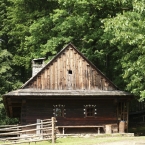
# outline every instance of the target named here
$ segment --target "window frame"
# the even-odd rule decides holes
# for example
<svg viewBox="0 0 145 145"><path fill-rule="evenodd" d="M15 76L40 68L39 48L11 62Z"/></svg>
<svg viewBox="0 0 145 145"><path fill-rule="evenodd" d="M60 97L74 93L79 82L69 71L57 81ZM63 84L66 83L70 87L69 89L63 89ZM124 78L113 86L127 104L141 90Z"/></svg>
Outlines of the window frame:
<svg viewBox="0 0 145 145"><path fill-rule="evenodd" d="M97 112L96 105L92 105L88 104L90 105L84 105L84 113L85 117L96 117ZM90 109L91 109L91 110L90 111Z"/></svg>
<svg viewBox="0 0 145 145"><path fill-rule="evenodd" d="M60 104L58 105L52 105L54 106L53 113L54 117L64 117L66 113L65 112L65 108L64 110L65 106L66 105L62 105ZM60 111L60 112L59 113L59 111ZM61 115L60 116L60 114L61 114Z"/></svg>

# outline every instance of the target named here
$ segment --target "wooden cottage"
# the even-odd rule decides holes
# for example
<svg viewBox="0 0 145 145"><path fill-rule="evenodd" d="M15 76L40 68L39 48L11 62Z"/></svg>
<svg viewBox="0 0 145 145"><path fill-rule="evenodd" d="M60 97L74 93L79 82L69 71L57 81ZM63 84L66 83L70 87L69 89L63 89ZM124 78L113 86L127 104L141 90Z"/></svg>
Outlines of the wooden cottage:
<svg viewBox="0 0 145 145"><path fill-rule="evenodd" d="M126 129L128 125L128 107L129 101L132 95L126 92L120 90L98 69L81 53L77 50L75 46L71 44L69 44L64 48L48 63L44 66L43 59L33 59L33 76L19 89L8 93L3 96L4 105L8 116L11 117L15 117L19 118L21 124L35 123L37 119L46 119L55 116L57 120L57 125L60 130L67 133L71 130L75 131L79 128L86 128L91 131L93 127L94 128L98 128L103 126L107 124L118 124L120 120L126 121ZM70 128L66 130L65 128ZM103 132L103 128L101 131Z"/></svg>

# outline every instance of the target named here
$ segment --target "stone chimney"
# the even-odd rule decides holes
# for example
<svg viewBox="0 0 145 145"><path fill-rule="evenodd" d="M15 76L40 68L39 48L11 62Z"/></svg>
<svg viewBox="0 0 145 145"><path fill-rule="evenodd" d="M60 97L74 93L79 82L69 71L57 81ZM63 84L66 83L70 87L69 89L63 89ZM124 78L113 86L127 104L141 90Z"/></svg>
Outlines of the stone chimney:
<svg viewBox="0 0 145 145"><path fill-rule="evenodd" d="M32 62L32 76L36 75L45 65L44 62L45 58L40 58L36 59L33 59Z"/></svg>

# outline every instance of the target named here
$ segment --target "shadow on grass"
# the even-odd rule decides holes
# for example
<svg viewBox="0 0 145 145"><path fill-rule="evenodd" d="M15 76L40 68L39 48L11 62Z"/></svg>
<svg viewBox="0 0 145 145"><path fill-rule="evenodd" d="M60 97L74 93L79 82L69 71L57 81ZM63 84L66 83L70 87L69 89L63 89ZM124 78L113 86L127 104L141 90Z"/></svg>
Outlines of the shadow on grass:
<svg viewBox="0 0 145 145"><path fill-rule="evenodd" d="M134 133L135 136L145 136L145 123L144 122L142 123L134 123L133 125L133 122L129 128L129 132Z"/></svg>

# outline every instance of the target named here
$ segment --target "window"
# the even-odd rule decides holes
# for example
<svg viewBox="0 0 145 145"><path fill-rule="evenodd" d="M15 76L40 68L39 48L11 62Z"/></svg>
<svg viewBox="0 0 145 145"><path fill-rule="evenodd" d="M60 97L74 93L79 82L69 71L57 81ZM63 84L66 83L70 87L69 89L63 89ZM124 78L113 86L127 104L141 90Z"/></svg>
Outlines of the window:
<svg viewBox="0 0 145 145"><path fill-rule="evenodd" d="M57 105L52 105L54 106L53 113L55 117L65 117L63 116L67 113L65 113L65 108L64 110L65 105L59 105L61 104Z"/></svg>
<svg viewBox="0 0 145 145"><path fill-rule="evenodd" d="M72 74L72 70L68 70L68 74Z"/></svg>
<svg viewBox="0 0 145 145"><path fill-rule="evenodd" d="M87 116L94 116L94 107L87 107L86 110Z"/></svg>
<svg viewBox="0 0 145 145"><path fill-rule="evenodd" d="M95 117L97 113L97 109L96 108L95 109L96 105L84 105L85 109L84 110L85 117Z"/></svg>

